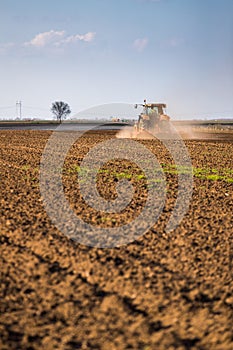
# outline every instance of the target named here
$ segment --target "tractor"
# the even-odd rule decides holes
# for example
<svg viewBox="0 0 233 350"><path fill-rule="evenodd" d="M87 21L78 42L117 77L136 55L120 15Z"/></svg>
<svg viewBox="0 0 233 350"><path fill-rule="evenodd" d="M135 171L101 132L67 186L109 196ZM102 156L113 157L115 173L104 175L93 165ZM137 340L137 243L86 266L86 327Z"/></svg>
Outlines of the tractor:
<svg viewBox="0 0 233 350"><path fill-rule="evenodd" d="M153 134L164 133L168 133L170 130L170 117L164 113L164 109L166 108L166 104L160 103L147 103L145 99L143 104L136 104L134 108L138 108L138 106L142 106L143 110L141 114L139 115L138 120L135 124L136 134L139 135L143 133L144 131Z"/></svg>

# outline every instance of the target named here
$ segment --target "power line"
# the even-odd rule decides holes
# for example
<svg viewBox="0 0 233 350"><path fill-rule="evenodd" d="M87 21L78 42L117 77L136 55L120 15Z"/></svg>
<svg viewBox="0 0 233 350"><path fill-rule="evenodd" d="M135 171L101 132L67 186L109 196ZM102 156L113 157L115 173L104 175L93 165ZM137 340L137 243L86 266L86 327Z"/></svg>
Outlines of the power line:
<svg viewBox="0 0 233 350"><path fill-rule="evenodd" d="M15 108L15 105L11 106L0 106L0 109L10 109Z"/></svg>
<svg viewBox="0 0 233 350"><path fill-rule="evenodd" d="M48 112L49 110L49 108L45 109L47 108L38 107L26 106L24 104L24 108L29 109L37 110L46 111Z"/></svg>

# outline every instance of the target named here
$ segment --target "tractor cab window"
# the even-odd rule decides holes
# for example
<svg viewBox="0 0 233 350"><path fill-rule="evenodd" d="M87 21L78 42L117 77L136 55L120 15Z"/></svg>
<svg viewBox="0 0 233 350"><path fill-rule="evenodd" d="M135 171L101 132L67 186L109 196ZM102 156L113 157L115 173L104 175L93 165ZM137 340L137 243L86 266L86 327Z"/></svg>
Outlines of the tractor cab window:
<svg viewBox="0 0 233 350"><path fill-rule="evenodd" d="M150 115L156 115L160 114L158 112L158 108L156 107L153 108L149 107L145 106L147 107L144 107L143 114Z"/></svg>
<svg viewBox="0 0 233 350"><path fill-rule="evenodd" d="M151 120L157 121L159 118L159 112L157 107L153 107L155 108L148 108L148 115Z"/></svg>
<svg viewBox="0 0 233 350"><path fill-rule="evenodd" d="M148 108L148 114L158 114L158 108L156 107L152 108Z"/></svg>

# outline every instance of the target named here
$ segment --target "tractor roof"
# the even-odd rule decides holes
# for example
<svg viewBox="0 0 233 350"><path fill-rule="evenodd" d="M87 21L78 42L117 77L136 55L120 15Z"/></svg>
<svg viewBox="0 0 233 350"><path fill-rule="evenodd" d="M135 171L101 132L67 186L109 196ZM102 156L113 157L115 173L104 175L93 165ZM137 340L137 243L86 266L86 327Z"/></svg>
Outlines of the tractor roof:
<svg viewBox="0 0 233 350"><path fill-rule="evenodd" d="M150 108L159 107L166 108L166 104L162 103L147 103L144 105Z"/></svg>

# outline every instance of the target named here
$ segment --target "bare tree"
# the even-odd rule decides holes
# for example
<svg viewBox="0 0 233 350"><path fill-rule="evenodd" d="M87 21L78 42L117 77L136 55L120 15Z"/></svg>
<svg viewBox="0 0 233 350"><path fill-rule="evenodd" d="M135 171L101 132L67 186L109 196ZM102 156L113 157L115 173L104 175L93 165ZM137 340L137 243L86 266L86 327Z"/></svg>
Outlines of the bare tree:
<svg viewBox="0 0 233 350"><path fill-rule="evenodd" d="M62 101L57 101L53 103L52 106L51 110L52 112L55 116L56 117L58 122L61 123L63 118L64 120L68 114L69 115L71 113L70 106L66 103Z"/></svg>

